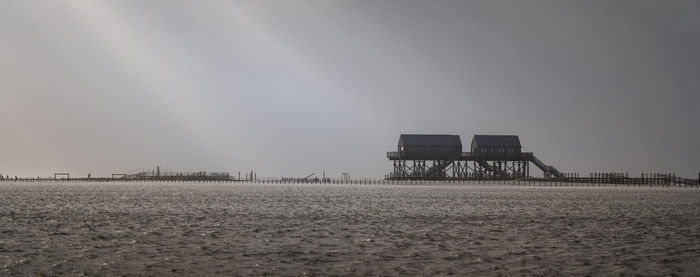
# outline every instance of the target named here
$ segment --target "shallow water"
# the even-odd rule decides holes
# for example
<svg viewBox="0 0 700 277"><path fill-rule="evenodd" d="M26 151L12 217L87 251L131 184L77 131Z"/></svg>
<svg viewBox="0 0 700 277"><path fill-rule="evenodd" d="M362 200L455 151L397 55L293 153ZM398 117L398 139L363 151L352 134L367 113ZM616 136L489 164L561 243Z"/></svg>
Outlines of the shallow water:
<svg viewBox="0 0 700 277"><path fill-rule="evenodd" d="M491 186L358 186L122 183L90 184L71 183L33 184L0 183L0 275L265 275L534 275L588 274L698 275L700 266L700 190L659 188L582 188Z"/></svg>

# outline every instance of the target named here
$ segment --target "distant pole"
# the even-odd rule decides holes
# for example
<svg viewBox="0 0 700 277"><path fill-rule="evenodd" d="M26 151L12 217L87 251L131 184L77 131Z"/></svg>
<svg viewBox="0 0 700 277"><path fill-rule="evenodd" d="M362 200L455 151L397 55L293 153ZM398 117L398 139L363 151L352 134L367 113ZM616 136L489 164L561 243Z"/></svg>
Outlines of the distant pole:
<svg viewBox="0 0 700 277"><path fill-rule="evenodd" d="M674 171L673 176L673 181L678 182L678 185L679 189L681 187L681 183L677 181L676 177L676 173Z"/></svg>

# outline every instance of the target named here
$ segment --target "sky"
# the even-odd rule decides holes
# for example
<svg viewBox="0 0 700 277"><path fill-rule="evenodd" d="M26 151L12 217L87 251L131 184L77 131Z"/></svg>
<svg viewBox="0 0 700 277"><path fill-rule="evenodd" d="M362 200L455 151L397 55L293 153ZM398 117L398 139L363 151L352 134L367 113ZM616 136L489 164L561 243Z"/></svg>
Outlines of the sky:
<svg viewBox="0 0 700 277"><path fill-rule="evenodd" d="M627 172L636 176L643 172L673 172L696 179L700 170L700 16L700 1L407 1L403 0L359 1L304 0L294 1L8 1L0 1L0 175L49 176L56 172L70 172L72 176L107 176L156 168L175 171L256 171L259 177L302 177L312 173L336 178L346 171L352 178L381 178L393 168L385 153L396 149L400 133L457 134L467 146L474 134L519 134L524 150L564 172Z"/></svg>

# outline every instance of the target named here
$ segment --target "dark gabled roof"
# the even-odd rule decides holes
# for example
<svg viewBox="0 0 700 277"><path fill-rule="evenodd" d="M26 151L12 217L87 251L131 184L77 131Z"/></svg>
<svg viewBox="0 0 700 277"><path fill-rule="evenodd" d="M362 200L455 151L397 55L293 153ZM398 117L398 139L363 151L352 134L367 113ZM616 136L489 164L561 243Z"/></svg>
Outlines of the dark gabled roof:
<svg viewBox="0 0 700 277"><path fill-rule="evenodd" d="M474 135L473 140L479 145L507 146L516 146L520 147L521 145L518 136L512 135Z"/></svg>
<svg viewBox="0 0 700 277"><path fill-rule="evenodd" d="M437 146L441 145L446 146L462 146L461 141L459 135L439 135L417 134L402 134L400 137L399 143L403 142L403 145L426 145Z"/></svg>

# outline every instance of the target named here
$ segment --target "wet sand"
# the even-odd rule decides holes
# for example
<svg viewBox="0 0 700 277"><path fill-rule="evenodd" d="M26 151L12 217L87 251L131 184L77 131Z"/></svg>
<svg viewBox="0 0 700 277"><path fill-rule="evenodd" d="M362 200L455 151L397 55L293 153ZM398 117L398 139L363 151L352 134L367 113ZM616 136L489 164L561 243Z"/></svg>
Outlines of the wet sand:
<svg viewBox="0 0 700 277"><path fill-rule="evenodd" d="M700 275L700 190L664 188L585 188L492 186L371 186L105 183L23 184L1 183L0 188L0 275L189 275L193 276L230 275L379 275L383 276L448 275L682 275Z"/></svg>

